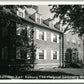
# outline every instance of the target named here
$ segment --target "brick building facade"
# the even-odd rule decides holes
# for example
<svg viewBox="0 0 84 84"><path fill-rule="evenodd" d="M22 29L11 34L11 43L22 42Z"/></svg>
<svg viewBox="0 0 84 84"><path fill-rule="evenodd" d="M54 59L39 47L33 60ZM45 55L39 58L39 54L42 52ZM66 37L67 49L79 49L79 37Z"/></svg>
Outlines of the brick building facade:
<svg viewBox="0 0 84 84"><path fill-rule="evenodd" d="M21 16L20 17L24 18L26 20L30 21L32 23L34 31L34 44L35 44L37 48L36 49L36 56L35 67L33 68L37 69L46 68L52 68L59 67L63 66L62 65L63 60L62 62L63 53L62 55L63 51L62 52L63 48L63 43L62 45L63 41L62 43L63 39L63 32L62 32L55 27L54 28L53 20L51 19L43 20L41 16L38 12L35 12L35 13L31 15L30 14L26 14L25 12L25 17L27 18L25 18ZM18 16L20 15L18 11ZM19 8L20 12L21 12L21 11Z"/></svg>

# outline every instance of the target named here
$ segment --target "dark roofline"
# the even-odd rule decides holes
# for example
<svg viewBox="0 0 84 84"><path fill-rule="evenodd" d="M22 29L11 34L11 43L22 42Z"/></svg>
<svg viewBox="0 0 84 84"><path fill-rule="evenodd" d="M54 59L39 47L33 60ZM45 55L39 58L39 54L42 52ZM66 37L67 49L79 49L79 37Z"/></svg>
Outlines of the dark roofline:
<svg viewBox="0 0 84 84"><path fill-rule="evenodd" d="M37 13L37 14L42 15L36 11L35 13L34 11L34 13L29 16L31 16Z"/></svg>
<svg viewBox="0 0 84 84"><path fill-rule="evenodd" d="M20 23L22 23L21 19L22 20L24 20L31 23L32 25L32 22L35 26L36 25L47 28L48 29L61 33L63 33L63 32L56 29L51 28L45 25L39 24L31 20L27 19L27 20L24 18L22 18L16 15L12 14L8 12L2 11L0 9L1 14L2 13L8 14L7 15L12 17L13 18L9 20L12 20L15 22ZM14 20L12 19L16 18L18 20Z"/></svg>
<svg viewBox="0 0 84 84"><path fill-rule="evenodd" d="M53 28L46 26L39 24L36 23L36 25L38 25L42 27L44 27L50 30L56 31L57 32L62 33L64 32L57 30L59 29Z"/></svg>
<svg viewBox="0 0 84 84"><path fill-rule="evenodd" d="M36 25L47 28L47 29L55 31L63 34L63 32L57 29L53 28L40 24L37 23L33 21L31 21L27 19L27 21L25 18L21 18L24 20L31 23L32 24Z"/></svg>
<svg viewBox="0 0 84 84"><path fill-rule="evenodd" d="M32 21L27 19L21 18L23 19L30 22L31 23L32 23L39 26L44 27L51 30L58 32L63 33L63 32L57 29L56 30L56 26L54 29L50 27L44 23L45 21L43 18L43 22L45 25L40 24L35 22L36 21ZM36 13L38 13L38 14L40 13L36 12L29 16L30 19L33 19L30 17ZM47 19L45 19L50 21L54 19L49 18ZM40 14L40 15L41 15L42 14Z"/></svg>

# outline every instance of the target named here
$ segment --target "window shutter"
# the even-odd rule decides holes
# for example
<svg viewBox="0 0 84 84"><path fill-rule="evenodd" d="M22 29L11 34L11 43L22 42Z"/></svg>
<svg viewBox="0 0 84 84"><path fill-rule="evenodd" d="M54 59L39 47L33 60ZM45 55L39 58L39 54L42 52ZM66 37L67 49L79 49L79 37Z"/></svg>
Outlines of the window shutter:
<svg viewBox="0 0 84 84"><path fill-rule="evenodd" d="M39 59L39 49L37 49L36 54L36 59Z"/></svg>
<svg viewBox="0 0 84 84"><path fill-rule="evenodd" d="M39 39L39 30L36 30L36 39Z"/></svg>
<svg viewBox="0 0 84 84"><path fill-rule="evenodd" d="M59 43L59 35L57 35L57 43Z"/></svg>
<svg viewBox="0 0 84 84"><path fill-rule="evenodd" d="M51 32L51 42L53 42L53 34Z"/></svg>
<svg viewBox="0 0 84 84"><path fill-rule="evenodd" d="M44 59L46 60L47 53L45 49L44 52Z"/></svg>
<svg viewBox="0 0 84 84"><path fill-rule="evenodd" d="M44 40L46 41L47 40L46 33L45 31L44 33Z"/></svg>
<svg viewBox="0 0 84 84"><path fill-rule="evenodd" d="M59 51L57 51L57 60L59 60Z"/></svg>
<svg viewBox="0 0 84 84"><path fill-rule="evenodd" d="M51 50L51 60L53 60L53 50Z"/></svg>

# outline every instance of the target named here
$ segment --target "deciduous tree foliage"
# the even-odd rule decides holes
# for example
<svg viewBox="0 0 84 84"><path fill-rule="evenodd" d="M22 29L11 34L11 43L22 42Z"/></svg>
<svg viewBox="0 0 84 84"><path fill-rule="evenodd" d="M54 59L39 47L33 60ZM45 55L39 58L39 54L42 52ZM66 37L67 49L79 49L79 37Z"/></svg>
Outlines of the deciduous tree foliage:
<svg viewBox="0 0 84 84"><path fill-rule="evenodd" d="M63 22L62 23L62 25L66 25L67 23L67 27L66 27L64 32L67 31L67 30L72 28L72 29L74 33L78 33L80 35L84 34L84 5L48 5L51 6L51 10L50 8L51 13L54 13L54 17L53 18L59 17L60 19L59 23Z"/></svg>
<svg viewBox="0 0 84 84"><path fill-rule="evenodd" d="M25 29L21 30L21 33L19 37L17 34L15 38L13 38L17 41L16 42L15 46L18 47L18 46L22 47L23 52L24 56L25 59L25 52L27 56L27 50L28 48L30 52L29 51L30 55L30 62L29 66L33 68L34 66L35 57L35 53L36 49L35 51L36 48L34 44L33 33L34 33L33 28L32 28L28 30L27 29L26 27L28 26L24 26ZM38 7L34 5L1 5L0 8L0 21L1 19L0 23L0 27L5 27L6 29L9 25L10 23L11 25L11 21L15 21L14 22L19 24L24 25L24 23L22 23L21 18L16 15L16 12L18 8L19 7L24 9L25 7L28 8L32 8L36 10L37 11L38 11ZM26 63L27 59L26 61L27 57L26 56L25 63ZM27 36L30 35L30 37ZM24 51L25 49L26 51ZM12 40L11 41L12 43Z"/></svg>

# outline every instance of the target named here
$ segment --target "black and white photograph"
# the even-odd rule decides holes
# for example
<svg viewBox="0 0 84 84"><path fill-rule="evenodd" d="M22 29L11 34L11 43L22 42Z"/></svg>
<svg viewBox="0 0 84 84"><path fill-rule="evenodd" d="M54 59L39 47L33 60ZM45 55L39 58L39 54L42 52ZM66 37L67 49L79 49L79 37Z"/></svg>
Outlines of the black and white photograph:
<svg viewBox="0 0 84 84"><path fill-rule="evenodd" d="M16 4L10 4L6 3L8 4L0 4L0 79L25 79L23 80L35 79L39 80L40 79L50 79L48 80L55 79L53 80L60 79L84 79L84 5L82 4L73 4L67 5L63 4L51 4L51 3L44 5L46 4L40 4L42 5L36 4Z"/></svg>

